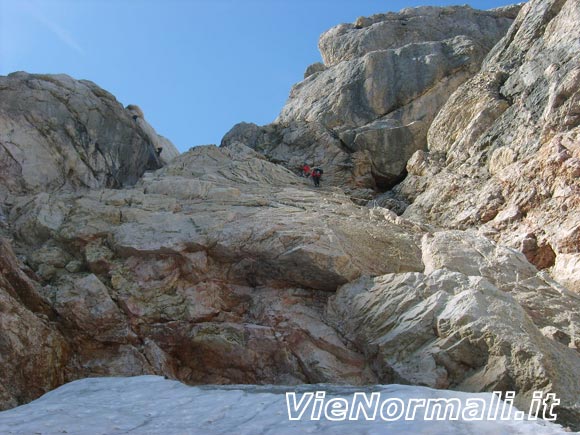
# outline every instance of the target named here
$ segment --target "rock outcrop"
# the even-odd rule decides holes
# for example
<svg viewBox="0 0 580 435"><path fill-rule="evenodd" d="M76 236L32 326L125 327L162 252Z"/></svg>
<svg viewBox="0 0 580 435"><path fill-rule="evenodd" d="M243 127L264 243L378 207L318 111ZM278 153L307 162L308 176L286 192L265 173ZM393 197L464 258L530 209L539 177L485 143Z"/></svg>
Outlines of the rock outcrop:
<svg viewBox="0 0 580 435"><path fill-rule="evenodd" d="M518 7L482 12L466 8L424 8L358 20L354 26L336 28L321 39L327 65L308 68L306 81L296 86L277 123L263 127L240 123L225 137L222 146L200 146L172 159L161 170L144 172L174 157L161 138L149 129L138 106L123 107L97 86L63 77L16 75L0 80L0 91L9 96L0 103L2 166L0 177L0 351L0 407L15 407L66 381L92 376L158 374L193 384L262 383L274 384L325 383L369 384L398 382L469 391L515 390L517 404L528 409L533 391L555 392L561 401L557 411L561 422L580 430L580 298L535 267L554 267L560 281L574 286L578 261L577 174L576 76L573 56L578 1L532 0L523 9L505 38L493 49L480 72L456 92L430 124L449 93L476 71L485 53L506 29ZM369 207L355 204L351 188L393 183L406 167L410 175L402 184ZM325 164L326 185L317 190L288 168L305 161ZM429 42L423 41L430 22L442 24ZM394 42L387 38L395 25L405 29ZM401 217L378 203L403 211L408 200L414 202ZM46 159L48 171L34 173L35 164ZM409 74L409 84L384 80ZM109 147L91 156L105 138ZM429 150L422 149L429 124ZM390 147L392 136L405 147ZM27 98L16 99L18 88ZM371 197L371 190L354 192Z"/></svg>
<svg viewBox="0 0 580 435"><path fill-rule="evenodd" d="M8 240L0 238L0 367L0 410L7 409L32 400L49 390L57 387L66 381L65 366L70 357L70 347L53 322L56 318L50 306L41 296L39 292L41 286L34 280L35 274L18 261Z"/></svg>
<svg viewBox="0 0 580 435"><path fill-rule="evenodd" d="M406 163L414 152L426 148L426 137L429 126L440 108L455 89L478 71L484 56L506 32L519 6L483 12L465 6L444 8L428 7L406 9L397 14L386 14L360 19L354 24L342 24L321 35L319 45L325 65L315 64L308 68L304 81L294 86L287 103L274 123L264 127L245 124L236 125L224 138L221 144L243 143L265 154L274 161L283 163L290 168L297 168L305 161L311 164L324 166L327 183L343 186L369 188L388 188L404 178Z"/></svg>
<svg viewBox="0 0 580 435"><path fill-rule="evenodd" d="M492 50L479 73L456 91L438 114L429 131L428 137L429 153L417 153L408 165L409 176L396 190L402 198L412 203L403 216L415 219L425 219L437 225L452 228L474 227L495 240L520 250L539 268L553 268L553 275L559 282L580 291L580 225L578 218L580 211L580 116L578 109L580 98L580 71L577 60L580 53L580 31L575 24L580 16L580 4L576 1L551 1L535 0L526 4L505 38Z"/></svg>
<svg viewBox="0 0 580 435"><path fill-rule="evenodd" d="M443 388L483 391L499 388L518 390L518 404L529 404L531 388L557 393L562 399L561 412L566 423L577 417L577 370L580 365L578 336L580 301L577 297L538 272L520 253L496 245L479 235L461 232L441 232L396 216L388 209L356 206L340 189L316 190L301 178L243 145L195 147L155 173L147 173L133 189L97 189L81 193L56 192L25 196L14 203L7 220L20 256L25 260L35 278L38 303L50 311L66 348L58 373L66 380L98 375L160 374L189 383L275 383L288 384L322 382L360 384L383 382L406 382ZM10 389L26 388L9 382Z"/></svg>
<svg viewBox="0 0 580 435"><path fill-rule="evenodd" d="M128 105L125 109L128 111L131 117L145 134L153 146L158 158L162 164L166 164L179 155L179 151L177 149L169 139L157 134L151 125L145 120L143 112L139 106L133 105Z"/></svg>
<svg viewBox="0 0 580 435"><path fill-rule="evenodd" d="M70 340L75 356L69 372L75 377L99 374L124 374L163 373L189 382L222 383L372 382L375 378L360 355L348 349L335 331L324 324L321 314L329 292L364 274L423 270L416 234L385 220L375 221L365 208L356 207L339 190L322 195L309 189L303 180L245 147L222 149L213 146L195 148L156 173L146 176L135 189L97 190L81 194L45 193L23 199L13 207L8 219L15 235L24 243L20 250L43 281L42 295L60 317L65 336Z"/></svg>
<svg viewBox="0 0 580 435"><path fill-rule="evenodd" d="M516 406L527 410L534 391L553 391L561 400L558 412L563 420L579 421L578 394L580 390L579 338L575 332L580 324L580 297L560 286L529 264L521 253L498 246L474 234L460 231L427 233L423 240L423 260L426 269L421 273L390 274L374 278L365 277L344 286L330 299L328 316L334 326L351 342L360 347L381 382L427 385L432 387L468 391L518 391Z"/></svg>
<svg viewBox="0 0 580 435"><path fill-rule="evenodd" d="M481 44L489 51L497 42L497 34L505 31L505 23L502 19L515 20L521 5L513 5L487 11L475 10L467 6L438 7L426 6L404 9L397 13L378 14L368 17L359 17L353 24L340 24L327 31L320 37L319 48L325 65L329 66L357 58L374 51L393 49L427 41L439 41L458 36L464 36ZM437 23L436 28L432 23Z"/></svg>
<svg viewBox="0 0 580 435"><path fill-rule="evenodd" d="M151 170L160 168L162 164L155 151L160 146L167 150L163 156L168 161L176 155L176 149L166 139L159 137L144 119L141 110L139 116L130 110L125 110L113 96L93 83L85 80L75 80L65 75L42 75L19 72L0 78L0 185L2 189L0 196L5 196L7 191L14 193L42 192L64 189L114 187L135 183L147 169Z"/></svg>

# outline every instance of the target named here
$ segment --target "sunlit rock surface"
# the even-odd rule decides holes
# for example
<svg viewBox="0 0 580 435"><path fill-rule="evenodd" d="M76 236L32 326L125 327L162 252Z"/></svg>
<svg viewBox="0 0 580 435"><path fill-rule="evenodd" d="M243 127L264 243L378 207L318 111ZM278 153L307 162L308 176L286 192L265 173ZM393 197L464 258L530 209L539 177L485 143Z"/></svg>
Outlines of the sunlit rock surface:
<svg viewBox="0 0 580 435"><path fill-rule="evenodd" d="M382 14L359 18L354 24L340 24L321 35L319 46L325 65L317 64L308 69L305 80L293 86L288 100L275 122L263 127L245 123L236 125L222 140L223 147L235 143L244 143L292 169L298 168L305 161L312 165L324 167L326 183L355 189L354 196L364 194L361 188L388 188L404 178L406 163L415 151L425 149L428 129L435 116L452 92L477 72L486 54L507 31L520 6L487 11L476 10L467 6L410 8L397 13Z"/></svg>
<svg viewBox="0 0 580 435"><path fill-rule="evenodd" d="M429 152L421 158L422 166L412 165L408 167L409 175L396 190L411 205L405 212L405 216L449 228L477 228L484 234L501 243L522 251L530 261L540 269L552 270L553 278L577 292L580 288L580 128L580 71L577 59L580 53L580 29L576 24L580 18L580 3L574 0L564 1L533 0L525 4L507 35L488 55L480 72L457 90L438 114L429 131L428 138Z"/></svg>

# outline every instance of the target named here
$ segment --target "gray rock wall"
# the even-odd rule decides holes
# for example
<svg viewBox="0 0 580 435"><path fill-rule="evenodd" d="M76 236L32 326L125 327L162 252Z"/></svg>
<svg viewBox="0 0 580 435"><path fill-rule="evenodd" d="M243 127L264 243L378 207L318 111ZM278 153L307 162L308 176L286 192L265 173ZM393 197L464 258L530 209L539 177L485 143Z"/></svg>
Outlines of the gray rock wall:
<svg viewBox="0 0 580 435"><path fill-rule="evenodd" d="M321 36L319 46L326 65L309 68L304 81L295 85L286 104L275 122L249 140L237 125L223 138L222 145L238 142L245 143L293 169L305 161L313 165L324 166L327 183L355 188L389 188L405 177L405 164L414 152L426 148L427 131L436 114L454 90L477 72L486 54L506 32L520 6L481 12L468 7L426 7L406 9L397 14L393 13L358 19L356 23L337 26ZM364 189L352 194L365 196Z"/></svg>
<svg viewBox="0 0 580 435"><path fill-rule="evenodd" d="M561 421L571 425L578 417L580 299L532 266L523 255L472 232L442 231L397 216L387 209L356 206L340 189L315 190L303 179L241 144L223 148L208 146L194 148L155 173L147 173L135 187L124 189L97 189L82 193L43 193L20 198L6 218L20 259L15 258L0 270L0 295L13 294L9 307L29 313L10 317L10 329L0 329L0 344L26 340L30 334L46 334L57 354L37 354L20 346L2 348L8 360L19 361L31 354L35 358L22 373L52 373L35 390L28 377L3 377L5 394L0 390L0 406L9 407L27 400L59 383L81 377L157 373L189 383L261 383L290 384L326 382L356 384L402 382L471 391L516 390L518 406L529 406L531 390L554 391L561 399ZM20 278L17 288L4 284L11 274Z"/></svg>
<svg viewBox="0 0 580 435"><path fill-rule="evenodd" d="M440 7L426 6L404 9L397 13L378 14L370 17L361 17L351 24L341 24L322 34L319 41L319 48L325 65L331 66L343 61L355 59L373 51L398 48L410 44L445 40L459 35L478 42L488 51L497 43L497 34L501 34L516 16L519 9L518 5L487 11L480 11L467 6Z"/></svg>
<svg viewBox="0 0 580 435"><path fill-rule="evenodd" d="M115 187L135 183L145 171L159 168L163 164L154 151L161 139L141 117L134 119L131 111L123 108L113 96L89 81L75 80L65 75L37 75L20 72L0 78L0 183L4 192L21 193L80 188ZM175 155L175 147L167 145L168 151L164 157Z"/></svg>
<svg viewBox="0 0 580 435"><path fill-rule="evenodd" d="M189 383L350 383L403 382L469 391L516 390L518 406L528 408L533 390L556 393L562 402L557 410L561 422L579 430L580 298L531 265L551 267L573 284L578 252L578 166L576 40L578 1L541 1L528 3L505 38L491 51L481 72L463 86L461 82L477 68L486 50L481 31L365 52L368 41L344 50L362 55L327 67L313 67L282 113L289 118L265 127L240 123L224 138L223 147L198 147L172 160L160 170L143 174L148 165L162 163L150 154L162 143L170 152L160 157L170 159L174 150L148 127L138 106L123 108L110 95L90 83L63 77L18 74L0 80L0 138L0 182L8 198L0 212L0 351L0 407L7 408L28 401L66 381L89 376L160 374ZM325 183L346 186L369 186L380 178L391 184L411 152L417 148L406 167L410 175L395 192L414 202L402 218L386 208L357 206L344 190L326 186L318 190L287 168L305 161L326 166ZM399 17L424 23L447 23L448 16L503 23L517 8L482 13L465 8L428 8L401 12ZM359 19L350 33L372 35L373 26L404 26L390 15ZM535 228L522 239L522 253L489 240L508 240L512 229ZM442 231L420 219L451 227L479 226L480 231ZM99 157L91 157L102 140L108 145ZM383 203L405 204L390 194ZM137 180L137 184L121 189L106 189ZM422 150L428 129L430 150ZM438 107L444 106L432 125Z"/></svg>
<svg viewBox="0 0 580 435"><path fill-rule="evenodd" d="M396 189L411 205L404 215L452 228L476 227L495 240L520 250L539 268L553 270L553 275L559 282L580 291L580 230L578 219L580 208L580 113L578 109L580 101L580 30L577 23L580 18L580 3L574 0L564 1L534 0L524 5L518 17L506 35L488 55L480 72L457 90L438 114L428 133L429 154L438 158L422 158L428 164L419 172L409 166L411 175Z"/></svg>

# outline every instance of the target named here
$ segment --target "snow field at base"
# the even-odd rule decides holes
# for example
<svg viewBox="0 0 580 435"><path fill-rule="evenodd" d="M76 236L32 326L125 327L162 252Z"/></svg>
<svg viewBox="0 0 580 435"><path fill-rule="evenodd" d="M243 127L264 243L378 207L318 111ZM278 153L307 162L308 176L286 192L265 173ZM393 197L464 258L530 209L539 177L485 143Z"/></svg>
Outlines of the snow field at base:
<svg viewBox="0 0 580 435"><path fill-rule="evenodd" d="M411 386L395 385L376 386L369 388L324 385L286 386L205 386L193 387L157 376L140 376L126 378L89 378L69 383L28 404L0 413L0 435L44 435L63 434L86 435L114 435L118 434L149 435L294 435L310 434L341 435L347 434L366 435L409 434L450 435L501 435L505 434L544 435L564 433L562 426L542 421L425 421L419 408L416 420L385 422L378 417L374 422L364 420L335 422L324 419L313 421L308 419L311 407L302 421L289 421L285 393L296 391L298 400L302 391L327 391L327 398L338 397L348 399L357 391L377 391L381 393L381 402L389 398L399 398L405 402L411 398L457 398L463 402L469 398L484 398L489 404L491 393L464 393Z"/></svg>

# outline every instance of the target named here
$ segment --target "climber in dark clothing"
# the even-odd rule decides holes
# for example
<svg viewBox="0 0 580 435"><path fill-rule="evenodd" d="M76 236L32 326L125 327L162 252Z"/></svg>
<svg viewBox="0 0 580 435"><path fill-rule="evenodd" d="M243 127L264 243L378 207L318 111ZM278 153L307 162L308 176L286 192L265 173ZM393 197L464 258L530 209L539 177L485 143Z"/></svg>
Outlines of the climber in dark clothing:
<svg viewBox="0 0 580 435"><path fill-rule="evenodd" d="M311 176L314 182L314 184L316 187L320 187L320 179L323 173L323 171L322 169L317 167L312 170Z"/></svg>

